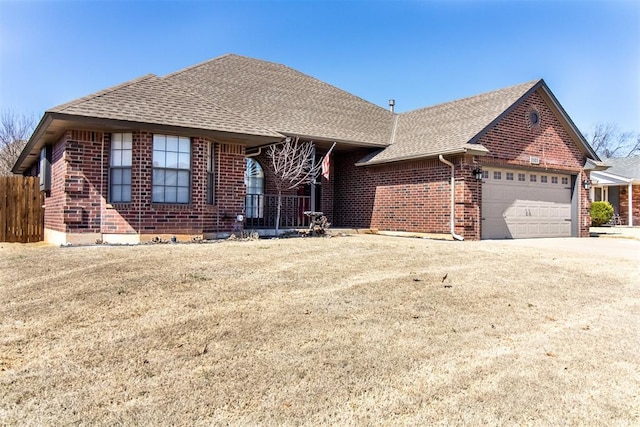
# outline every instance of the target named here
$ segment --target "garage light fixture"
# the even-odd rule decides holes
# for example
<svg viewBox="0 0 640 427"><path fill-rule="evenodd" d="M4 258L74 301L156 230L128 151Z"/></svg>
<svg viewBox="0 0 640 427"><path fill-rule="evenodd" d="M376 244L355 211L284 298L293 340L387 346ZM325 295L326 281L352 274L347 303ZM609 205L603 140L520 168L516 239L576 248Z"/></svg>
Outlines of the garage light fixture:
<svg viewBox="0 0 640 427"><path fill-rule="evenodd" d="M591 180L587 179L584 179L582 183L583 187L585 190L589 190L590 189L592 184Z"/></svg>
<svg viewBox="0 0 640 427"><path fill-rule="evenodd" d="M483 172L480 166L476 166L473 171L473 174L475 178L477 181L481 181L483 178Z"/></svg>

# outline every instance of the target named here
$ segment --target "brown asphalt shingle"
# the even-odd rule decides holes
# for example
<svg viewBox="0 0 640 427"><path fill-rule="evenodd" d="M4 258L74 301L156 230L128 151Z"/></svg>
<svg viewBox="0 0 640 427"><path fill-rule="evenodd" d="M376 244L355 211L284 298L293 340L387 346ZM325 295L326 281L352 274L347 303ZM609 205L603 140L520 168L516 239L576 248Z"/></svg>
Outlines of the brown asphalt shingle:
<svg viewBox="0 0 640 427"><path fill-rule="evenodd" d="M403 113L398 116L393 143L382 151L362 160L363 164L382 163L402 159L424 157L437 154L472 148L485 152L484 147L468 143L538 83L540 81L533 81L503 89L434 106Z"/></svg>
<svg viewBox="0 0 640 427"><path fill-rule="evenodd" d="M228 54L162 77L148 75L56 107L48 111L73 115L130 121L280 138L286 135L306 136L312 138L358 143L386 148L363 159L361 164L372 164L433 155L471 148L485 150L482 146L468 144L481 132L539 82L535 81L447 103L400 114L396 114L312 77L280 64Z"/></svg>
<svg viewBox="0 0 640 427"><path fill-rule="evenodd" d="M235 55L226 55L166 76L165 80L175 82L181 86L201 93L208 98L215 99L222 105L264 127L285 134L312 136L318 138L384 145L389 143L393 114L385 109L328 84L283 65Z"/></svg>

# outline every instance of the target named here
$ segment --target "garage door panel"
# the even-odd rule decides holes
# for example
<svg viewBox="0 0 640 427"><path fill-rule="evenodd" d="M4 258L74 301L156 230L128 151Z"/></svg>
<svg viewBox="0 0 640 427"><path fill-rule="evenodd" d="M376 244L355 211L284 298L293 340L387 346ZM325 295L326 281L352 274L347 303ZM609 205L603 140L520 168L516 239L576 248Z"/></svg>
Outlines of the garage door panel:
<svg viewBox="0 0 640 427"><path fill-rule="evenodd" d="M543 181L540 172L511 171L516 178L520 174L525 174L525 181L515 180L506 180L508 169L487 168L489 175L483 182L482 217L482 238L517 238L540 237L567 237L571 235L571 189L565 185L559 183L564 179L570 181L569 175L547 174ZM536 175L536 181L531 181L531 174ZM493 174L498 170L501 174Z"/></svg>

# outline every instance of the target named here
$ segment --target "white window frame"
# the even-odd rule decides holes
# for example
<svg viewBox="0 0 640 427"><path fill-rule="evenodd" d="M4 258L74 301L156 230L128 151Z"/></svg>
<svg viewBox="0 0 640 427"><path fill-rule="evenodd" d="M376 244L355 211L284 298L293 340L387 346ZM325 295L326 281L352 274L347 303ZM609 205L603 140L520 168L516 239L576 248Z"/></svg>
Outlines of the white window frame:
<svg viewBox="0 0 640 427"><path fill-rule="evenodd" d="M182 136L153 134L153 152L152 157L153 161L152 180L152 203L167 204L189 204L191 199L191 165L192 147L191 138Z"/></svg>
<svg viewBox="0 0 640 427"><path fill-rule="evenodd" d="M216 183L215 176L215 169L216 143L212 142L209 144L209 148L207 170L207 204L211 205L215 205L215 187Z"/></svg>
<svg viewBox="0 0 640 427"><path fill-rule="evenodd" d="M109 173L109 203L130 203L132 192L132 153L133 137L132 133L111 133Z"/></svg>
<svg viewBox="0 0 640 427"><path fill-rule="evenodd" d="M251 158L247 158L246 162L245 177L244 176L246 193L245 200L245 214L247 218L264 218L264 192L265 180L264 171L259 162Z"/></svg>

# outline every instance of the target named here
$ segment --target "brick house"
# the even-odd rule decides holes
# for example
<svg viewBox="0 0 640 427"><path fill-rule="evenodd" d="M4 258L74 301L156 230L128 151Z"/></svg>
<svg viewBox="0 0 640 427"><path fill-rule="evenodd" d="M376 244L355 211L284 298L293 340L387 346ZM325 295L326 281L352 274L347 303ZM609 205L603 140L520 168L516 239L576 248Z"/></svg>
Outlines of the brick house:
<svg viewBox="0 0 640 427"><path fill-rule="evenodd" d="M45 192L45 240L55 243L136 242L159 236L219 238L244 229L273 229L274 207L273 185L266 164L265 147L291 137L314 141L318 161L334 142L330 176L285 195L282 228L306 226L303 210L322 210L334 226L393 232L448 234L460 239L587 236L590 221L588 192L583 185L591 170L600 167L599 159L542 79L439 105L400 114L378 106L283 65L235 55L226 55L162 77L148 75L47 110L13 169L14 174L39 175Z"/></svg>
<svg viewBox="0 0 640 427"><path fill-rule="evenodd" d="M614 214L613 225L621 225L640 226L640 155L623 158L614 158L604 159L604 163L609 167L606 171L594 171L591 175L592 186L590 199L594 201L607 201L611 203L614 209Z"/></svg>

